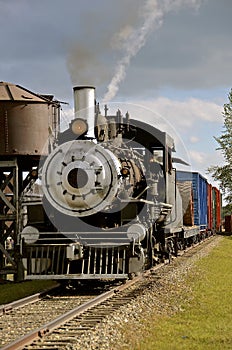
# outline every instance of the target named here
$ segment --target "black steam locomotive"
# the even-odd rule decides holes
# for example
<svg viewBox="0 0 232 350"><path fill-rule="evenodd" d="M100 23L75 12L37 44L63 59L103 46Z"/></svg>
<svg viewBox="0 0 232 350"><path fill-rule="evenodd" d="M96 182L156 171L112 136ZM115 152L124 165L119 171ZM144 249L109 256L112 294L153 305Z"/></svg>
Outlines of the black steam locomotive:
<svg viewBox="0 0 232 350"><path fill-rule="evenodd" d="M114 116L107 115L107 107L103 116L98 107L95 101L95 89L91 87L74 87L75 116L68 129L58 135L55 146L48 156L42 159L40 164L43 195L43 202L36 205L27 205L27 223L21 233L20 245L27 279L124 279L152 266L158 261L177 254L178 250L208 234L208 225L184 225L183 215L192 200L190 198L183 207L183 196L177 185L176 171L173 167L173 161L179 161L171 156L174 150L173 139L165 133L141 121L130 119L128 112L124 118L119 110ZM184 194L191 198L192 190L190 185L188 193L185 187Z"/></svg>

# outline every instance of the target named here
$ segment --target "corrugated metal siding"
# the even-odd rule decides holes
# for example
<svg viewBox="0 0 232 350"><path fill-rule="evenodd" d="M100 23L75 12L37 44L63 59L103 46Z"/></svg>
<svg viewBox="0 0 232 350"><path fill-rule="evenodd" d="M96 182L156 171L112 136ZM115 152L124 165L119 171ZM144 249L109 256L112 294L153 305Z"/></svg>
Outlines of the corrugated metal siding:
<svg viewBox="0 0 232 350"><path fill-rule="evenodd" d="M221 226L221 195L219 190L215 187L212 188L213 206L213 218L214 216L213 224L213 228L219 231Z"/></svg>
<svg viewBox="0 0 232 350"><path fill-rule="evenodd" d="M216 219L217 205L217 200L216 193L214 189L212 189L212 201L213 217L213 226L214 230L216 227L217 217Z"/></svg>
<svg viewBox="0 0 232 350"><path fill-rule="evenodd" d="M207 216L207 180L204 178L198 173L193 173L193 187L194 207L194 221L196 225L200 225L202 229L203 228L206 227L208 223Z"/></svg>
<svg viewBox="0 0 232 350"><path fill-rule="evenodd" d="M213 212L212 195L212 185L210 184L208 184L208 229L212 229L213 227Z"/></svg>

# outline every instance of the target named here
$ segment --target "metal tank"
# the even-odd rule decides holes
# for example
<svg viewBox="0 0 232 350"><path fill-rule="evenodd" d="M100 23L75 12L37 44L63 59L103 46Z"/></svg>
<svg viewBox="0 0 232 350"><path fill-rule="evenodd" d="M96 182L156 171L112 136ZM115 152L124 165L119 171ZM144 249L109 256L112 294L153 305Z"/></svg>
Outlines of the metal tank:
<svg viewBox="0 0 232 350"><path fill-rule="evenodd" d="M58 123L57 122L59 111L59 105L55 102L34 93L18 85L4 82L0 82L0 131L1 135L0 140L0 155L8 156L12 155L16 156L21 155L47 155L51 135L55 134L54 126Z"/></svg>

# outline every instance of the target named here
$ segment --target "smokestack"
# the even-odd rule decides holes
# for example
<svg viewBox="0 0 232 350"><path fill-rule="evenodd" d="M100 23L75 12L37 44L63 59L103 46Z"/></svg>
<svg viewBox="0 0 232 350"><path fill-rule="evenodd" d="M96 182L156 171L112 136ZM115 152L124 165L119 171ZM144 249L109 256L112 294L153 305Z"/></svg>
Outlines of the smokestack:
<svg viewBox="0 0 232 350"><path fill-rule="evenodd" d="M89 86L78 86L73 88L74 92L74 102L75 118L80 118L86 121L88 126L88 128L87 137L91 138L95 138L94 130L95 124L95 87Z"/></svg>

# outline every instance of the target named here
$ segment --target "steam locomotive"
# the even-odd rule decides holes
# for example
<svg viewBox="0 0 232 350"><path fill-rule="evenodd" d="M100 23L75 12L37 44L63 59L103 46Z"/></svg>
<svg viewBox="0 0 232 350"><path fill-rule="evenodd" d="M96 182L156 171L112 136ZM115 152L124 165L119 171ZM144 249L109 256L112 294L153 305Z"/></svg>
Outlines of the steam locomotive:
<svg viewBox="0 0 232 350"><path fill-rule="evenodd" d="M181 161L173 157L174 147L173 139L166 133L139 120L131 119L127 111L125 118L119 109L115 115L108 115L105 106L105 115L101 115L99 107L95 100L95 88L88 86L74 88L75 117L71 122L68 129L58 134L55 145L47 157L42 157L40 165L40 174L43 192L43 201L36 205L27 205L27 222L20 235L20 246L27 279L61 279L65 280L98 279L125 279L173 255L177 255L179 250L213 232L220 223L220 215L213 224L213 207L220 205L220 194L215 203L209 194L213 189L202 176L199 189L197 207L194 208L193 192L200 175L189 172L177 173L173 164ZM197 215L202 217L200 221L196 222ZM201 214L197 214L198 209Z"/></svg>

